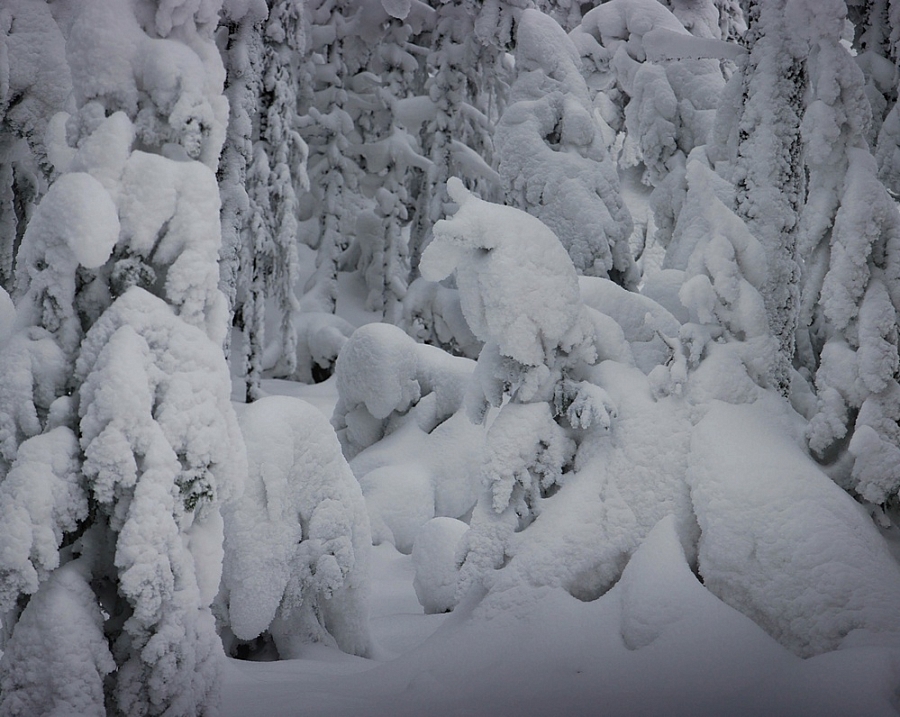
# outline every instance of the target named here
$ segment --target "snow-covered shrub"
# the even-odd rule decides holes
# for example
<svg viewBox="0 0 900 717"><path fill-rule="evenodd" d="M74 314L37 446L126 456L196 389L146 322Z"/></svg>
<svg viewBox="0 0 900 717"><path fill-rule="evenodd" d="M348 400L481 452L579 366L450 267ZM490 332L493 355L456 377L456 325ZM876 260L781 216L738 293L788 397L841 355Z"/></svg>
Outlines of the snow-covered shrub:
<svg viewBox="0 0 900 717"><path fill-rule="evenodd" d="M315 311L304 311L302 307L291 316L295 341L293 358L284 355L284 346L282 341L270 342L265 356L264 367L273 369L274 376L288 378L306 383L319 382L330 376L340 351L356 328L349 322L334 314Z"/></svg>
<svg viewBox="0 0 900 717"><path fill-rule="evenodd" d="M243 496L225 509L225 555L222 600L227 611L225 622L237 639L251 641L268 630L282 658L298 657L304 644L315 642L334 644L349 653L365 655L371 650L368 629L368 552L371 544L369 523L360 489L324 416L312 405L289 397L266 397L244 408L240 415L241 432L248 447L249 470Z"/></svg>
<svg viewBox="0 0 900 717"><path fill-rule="evenodd" d="M353 333L339 354L335 367L339 397L332 420L346 456L350 459L391 432L400 418L429 394L434 394L433 402L429 402L429 415L417 417L424 431L429 432L454 414L462 404L468 380L473 369L472 362L464 358L450 356L435 347L418 344L400 329L388 324L373 323L362 326Z"/></svg>
<svg viewBox="0 0 900 717"><path fill-rule="evenodd" d="M511 89L509 103L498 124L495 140L500 172L508 199L514 205L536 216L553 231L566 248L579 273L606 277L611 273L623 284L637 283L628 244L633 224L620 196L614 160L610 157L581 72L578 52L563 30L553 19L536 10L525 10L519 18L516 36L516 62L517 78Z"/></svg>
<svg viewBox="0 0 900 717"><path fill-rule="evenodd" d="M69 563L54 572L43 589L30 600L17 623L17 638L0 658L2 673L0 680L0 712L11 717L29 717L34 715L75 714L87 717L105 717L103 679L116 669L103 629L103 618L94 592L89 585L90 570L83 558Z"/></svg>
<svg viewBox="0 0 900 717"><path fill-rule="evenodd" d="M582 299L595 326L598 342L599 358L617 360L627 364L634 364L646 374L669 359L671 351L664 337L677 337L681 325L671 312L652 299L642 294L625 290L611 281L595 277L579 277L578 282Z"/></svg>

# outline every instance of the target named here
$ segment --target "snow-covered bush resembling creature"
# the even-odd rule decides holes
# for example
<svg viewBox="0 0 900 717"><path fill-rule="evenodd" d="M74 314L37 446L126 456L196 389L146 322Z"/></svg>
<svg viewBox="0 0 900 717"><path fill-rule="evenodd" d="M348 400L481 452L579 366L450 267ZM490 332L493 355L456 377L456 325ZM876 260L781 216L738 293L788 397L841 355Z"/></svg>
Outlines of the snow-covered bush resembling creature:
<svg viewBox="0 0 900 717"><path fill-rule="evenodd" d="M225 554L220 616L237 639L249 641L268 631L282 659L298 657L304 644L315 642L336 645L347 652L365 656L371 650L368 629L368 553L371 543L369 523L359 486L341 453L337 439L319 410L302 400L286 397L265 397L246 407L240 414L241 429L248 448L249 471L243 496L225 510Z"/></svg>
<svg viewBox="0 0 900 717"><path fill-rule="evenodd" d="M540 501L556 492L574 458L578 439L585 431L607 430L616 410L603 389L584 380L586 368L597 360L594 326L580 298L577 276L571 260L556 236L539 220L519 210L487 203L471 195L457 178L449 180L448 191L460 208L451 219L439 221L434 228L435 239L424 252L421 266L424 277L437 282L455 271L464 315L476 336L485 343L475 370L476 390L470 397L470 416L480 423L491 405L500 409L487 433L488 453L483 470L487 484L473 517L472 529L462 556L464 584L480 580L485 573L503 564L509 536L527 527L540 512Z"/></svg>
<svg viewBox="0 0 900 717"><path fill-rule="evenodd" d="M898 630L900 572L874 526L858 505L817 468L802 445L802 422L784 399L748 380L763 352L756 343L772 345L759 292L761 252L736 217L715 201L711 174L698 164L690 173L692 188L711 205L709 211L686 216L683 241L697 238L684 267L694 284L682 297L695 324L716 322L732 341L723 347L743 359L720 372L722 361L702 361L696 372L741 376L752 392L743 400L729 402L703 388L717 383L690 381L683 396L654 394L655 383L624 355L594 364L599 333L587 330L575 271L562 246L541 222L517 210L483 202L452 181L448 190L460 207L452 218L438 223L421 265L425 278L439 279L455 270L464 312L476 335L486 342L475 371L482 395L471 404L477 418L492 403L499 408L487 432L486 488L474 510L469 530L427 528L414 549L416 588L426 610L447 610L465 596L475 602L474 619L527 612L528 606L561 589L583 602L597 599L618 582L632 557L660 522L680 544L688 565L696 566L706 590L752 619L797 655L808 656L878 638L878 633ZM700 228L717 214L723 230L706 237ZM457 543L458 576L446 560L447 544ZM785 521L785 506L806 506L801 516ZM755 436L769 451L748 450L747 435ZM641 626L639 641L654 640L656 627ZM455 598L448 599L445 585L457 578Z"/></svg>

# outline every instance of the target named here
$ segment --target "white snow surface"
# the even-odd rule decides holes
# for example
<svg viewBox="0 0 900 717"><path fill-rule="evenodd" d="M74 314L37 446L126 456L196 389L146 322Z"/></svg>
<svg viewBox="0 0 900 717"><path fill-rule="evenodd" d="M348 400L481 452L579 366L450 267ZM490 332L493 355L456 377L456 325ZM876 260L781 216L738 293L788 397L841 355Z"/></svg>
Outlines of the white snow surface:
<svg viewBox="0 0 900 717"><path fill-rule="evenodd" d="M372 636L385 647L378 660L363 660L326 648L309 649L299 659L274 663L227 661L221 717L250 717L365 714L369 717L408 717L430 714L487 717L510 714L543 717L547 714L692 717L717 715L791 717L852 716L893 717L893 691L899 676L896 647L851 647L803 661L776 643L754 623L713 596L693 576L667 521L663 521L634 558L622 583L598 600L584 604L560 590L547 590L515 620L471 621L461 606L451 615L423 615L413 590L411 559L382 544L373 550ZM638 634L656 638L635 650L628 647Z"/></svg>
<svg viewBox="0 0 900 717"><path fill-rule="evenodd" d="M509 580L504 609L489 610L472 595L449 614L424 614L413 585L426 575L415 554L430 551L430 597L436 608L440 582L456 568L447 558L463 527L443 518L424 524L411 557L384 543L372 549L370 611L374 659L362 660L323 646L307 646L295 659L271 664L229 660L224 670L223 717L366 714L372 717L434 714L471 716L573 714L697 716L718 715L793 717L897 715L896 686L900 680L900 639L896 635L896 570L868 517L805 458L794 421L780 404L717 405L704 415L678 408L679 398L652 399L644 378L635 370L606 361L591 378L607 388L620 409L611 434L580 458L580 469L571 480L596 485L597 470L606 475L607 522L631 523L623 572L611 590L574 598L558 575L555 584L545 578L563 564L555 558L583 541L531 545L546 552L545 575L530 585ZM762 592L747 595L754 579L773 589L772 600L789 615L793 599L813 610L804 627L815 640L841 647L803 660L781 644L745 613ZM624 499L611 486L638 486L622 470L665 482L667 473L686 472L691 485L672 483L670 501L656 501L662 483ZM544 502L544 511L527 532L567 510L552 505L555 500L603 502L595 490L566 490ZM743 561L737 573L729 573L728 554L745 532L757 541L757 559ZM693 509L701 521L699 581L695 556L685 555L685 517ZM834 618L843 612L823 596L843 596L852 622L870 627L836 639L849 626ZM567 531L572 535L593 528L569 514ZM308 392L327 409L321 385L291 392ZM422 451L414 442L394 447L396 451ZM772 457L759 452L761 445L771 446Z"/></svg>
<svg viewBox="0 0 900 717"><path fill-rule="evenodd" d="M804 454L799 438L800 429L775 400L762 399L751 405L715 404L697 426L692 437L688 483L700 528L699 567L707 588L757 622L795 652L805 657L835 649L844 644L862 644L900 633L900 571L868 516Z"/></svg>

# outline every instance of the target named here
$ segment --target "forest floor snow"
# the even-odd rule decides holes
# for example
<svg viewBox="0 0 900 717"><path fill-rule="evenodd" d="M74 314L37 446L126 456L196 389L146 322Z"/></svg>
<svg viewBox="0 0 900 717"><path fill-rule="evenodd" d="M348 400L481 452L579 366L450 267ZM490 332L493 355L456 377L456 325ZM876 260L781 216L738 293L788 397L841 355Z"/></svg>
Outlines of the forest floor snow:
<svg viewBox="0 0 900 717"><path fill-rule="evenodd" d="M412 559L387 543L373 547L371 562L371 629L376 652L371 660L350 656L331 648L313 645L298 659L274 662L226 661L222 706L222 717L267 717L359 715L401 717L419 715L483 717L569 715L704 717L713 715L787 717L886 716L900 713L900 647L895 639L844 648L804 660L785 649L748 618L719 600L696 579L685 559L671 519L660 521L631 560L618 584L597 600L582 603L561 589L535 589L521 611L475 618L464 603L451 614L425 616L414 592ZM333 382L311 387L266 381L264 390L306 398L327 414L333 405Z"/></svg>

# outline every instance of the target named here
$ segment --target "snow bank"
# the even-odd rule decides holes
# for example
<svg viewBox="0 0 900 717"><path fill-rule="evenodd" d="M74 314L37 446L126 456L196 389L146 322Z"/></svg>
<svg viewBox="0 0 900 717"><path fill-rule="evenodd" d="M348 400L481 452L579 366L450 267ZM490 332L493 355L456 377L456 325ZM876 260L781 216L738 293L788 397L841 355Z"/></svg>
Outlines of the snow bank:
<svg viewBox="0 0 900 717"><path fill-rule="evenodd" d="M694 509L701 529L699 545L699 568L708 589L755 621L786 646L801 656L817 655L845 644L858 644L877 632L900 632L900 571L867 514L809 460L797 439L798 429L786 416L784 407L771 398L748 405L714 404L693 432L688 477Z"/></svg>

